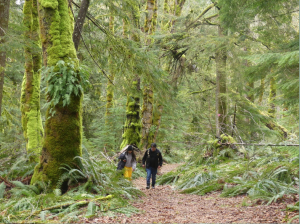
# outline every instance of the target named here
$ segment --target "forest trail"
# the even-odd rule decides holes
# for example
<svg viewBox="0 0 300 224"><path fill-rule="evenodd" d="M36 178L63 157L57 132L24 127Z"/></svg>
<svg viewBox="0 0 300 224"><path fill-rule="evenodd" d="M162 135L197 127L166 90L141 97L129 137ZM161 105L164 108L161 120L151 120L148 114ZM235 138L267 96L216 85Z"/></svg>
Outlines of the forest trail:
<svg viewBox="0 0 300 224"><path fill-rule="evenodd" d="M247 206L242 206L245 196L240 196L232 198L223 198L219 197L220 192L214 192L204 196L185 194L181 194L168 185L158 186L154 189L146 190L146 179L141 177L141 178L134 180L134 185L145 193L145 195L131 204L144 212L128 217L122 213L117 217L98 217L92 220L92 223L98 222L99 223L287 223L286 217L287 213L284 211L285 205L280 203L273 205L266 206L264 205L255 205L251 206L249 201ZM165 173L177 168L181 164L167 164L162 167L161 173ZM298 223L298 218L295 223Z"/></svg>

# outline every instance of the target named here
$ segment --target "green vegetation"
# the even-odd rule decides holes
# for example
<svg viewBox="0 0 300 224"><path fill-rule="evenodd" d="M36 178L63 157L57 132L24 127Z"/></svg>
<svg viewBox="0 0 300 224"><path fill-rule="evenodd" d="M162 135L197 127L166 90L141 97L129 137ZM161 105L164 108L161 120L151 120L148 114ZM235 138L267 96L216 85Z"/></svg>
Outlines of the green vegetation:
<svg viewBox="0 0 300 224"><path fill-rule="evenodd" d="M84 156L78 159L82 160L83 169L73 169L67 165L59 168L67 171L60 178L53 192L49 183L39 181L34 185L28 185L24 184L20 181L8 181L14 187L6 189L4 182L0 185L0 199L1 203L0 207L1 211L0 218L1 222L6 223L17 222L21 220L27 220L27 222L50 222L58 219L62 222L66 223L73 222L85 217L90 218L99 215L113 215L117 213L133 214L139 211L130 205L128 201L144 194L132 186L131 182L123 178L122 171L116 173L116 168L115 164L108 163L103 157L89 155L86 150ZM33 166L24 167L24 159L19 158L21 162L14 164L11 170L7 174L1 173L1 176L9 180L21 176L21 173L15 173L23 166L23 177L33 172ZM137 171L134 177L138 177L141 172Z"/></svg>
<svg viewBox="0 0 300 224"><path fill-rule="evenodd" d="M28 0L24 1L10 1L10 5L0 4L0 53L0 222L58 222L68 223L101 215L113 216L121 212L129 215L140 211L129 205L132 200L142 196L140 192L116 170L117 154L126 144L134 144L144 150L154 141L163 155L164 163L182 163L178 169L159 177L159 184L171 184L181 193L203 195L218 191L221 197L248 195L242 206L248 206L248 198L254 203L274 204L287 203L287 210L295 212L297 206L299 155L298 147L299 137L299 3L295 1L276 0L272 1L258 0L247 1L233 0L206 1L202 0L117 0L89 1L87 13L80 34L78 49L74 47L72 36L81 1L53 0ZM145 177L145 171L138 165L132 178Z"/></svg>
<svg viewBox="0 0 300 224"><path fill-rule="evenodd" d="M232 197L247 194L253 201L258 200L262 200L267 204L274 202L287 196L298 194L299 158L299 153L295 150L294 152L286 147L278 150L278 148L262 147L260 149L248 148L240 149L239 153L234 152L230 149L224 149L217 154L207 156L207 149L200 152L196 152L187 163L183 165L175 171L163 175L158 181L159 184L172 184L183 193L202 195L215 191L221 191L220 197ZM228 153L223 153L224 150Z"/></svg>

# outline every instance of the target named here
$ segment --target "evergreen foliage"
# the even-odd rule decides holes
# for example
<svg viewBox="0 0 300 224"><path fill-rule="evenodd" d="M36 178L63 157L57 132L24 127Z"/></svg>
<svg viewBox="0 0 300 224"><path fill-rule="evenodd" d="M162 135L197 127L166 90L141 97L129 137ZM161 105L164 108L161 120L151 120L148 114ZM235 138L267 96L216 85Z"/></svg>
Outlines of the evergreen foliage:
<svg viewBox="0 0 300 224"><path fill-rule="evenodd" d="M295 161L299 153L291 157L291 152L287 151L283 154L281 150L270 150L266 149L260 150L256 150L246 149L244 153L231 159L226 158L220 155L222 151L217 155L215 155L209 160L203 160L203 154L197 157L192 156L188 163L182 166L175 172L168 173L159 178L158 184L169 184L173 185L183 193L202 195L215 191L222 191L220 196L225 197L231 197L247 194L251 200L262 200L268 204L275 202L287 195L293 195L297 194L298 190L294 185L298 185L298 169L299 161Z"/></svg>
<svg viewBox="0 0 300 224"><path fill-rule="evenodd" d="M184 163L178 170L161 176L157 183L173 185L183 193L202 195L218 190L224 198L247 194L252 201L261 200L266 204L275 203L297 193L298 183L299 149L295 147L245 146L220 147L220 139L215 138L217 121L216 104L217 69L216 53L220 46L226 45L226 92L220 95L227 100L226 133L221 133L234 139L227 139L224 143L299 144L299 109L299 2L279 0L269 1L258 0L246 1L232 0L206 1L192 0L175 2L184 3L179 14L177 5L164 5L162 0L157 0L157 28L145 34L144 25L147 17L146 6L147 1L123 0L90 1L88 16L83 26L82 37L77 54L81 67L69 60L56 62L44 68L41 97L41 111L43 126L53 118L46 116L47 107L60 106L64 108L71 103L71 95L82 95L82 142L83 154L57 168L61 174L56 183L38 181L32 186L23 183L24 179L30 179L36 164L29 160L30 155L26 154L26 141L22 133L20 103L21 90L25 59L23 48L33 43L23 36L25 29L23 22L23 1L19 5L11 0L9 28L5 36L5 44L0 44L0 51L6 50L7 54L0 126L0 177L14 184L13 189L0 182L0 222L9 223L24 220L31 222L46 222L56 220L68 223L79 221L79 216L92 217L98 215L111 215L116 212L128 215L139 212L127 202L141 195L140 191L133 187L131 183L123 178L121 172L116 172L115 161L106 162L119 151L125 129L127 95L132 94L131 85L136 76L141 80L141 89L151 83L153 87L153 111L161 117L160 123L151 123L150 137L156 137L156 141L166 163L178 162ZM105 119L107 97L112 93L107 90L108 83L114 86L108 126ZM145 177L145 172L138 166L132 178ZM66 139L73 141L67 132L59 133L60 143ZM114 31L109 29L110 16L114 17ZM218 33L218 25L226 31L222 37ZM276 90L276 96L269 98L271 90ZM133 123L139 128L142 121L138 120ZM70 48L61 46L61 53ZM74 166L70 166L75 160L81 162ZM75 18L79 12L73 7ZM135 97L143 98L139 91ZM268 113L272 105L274 114ZM102 201L108 194L113 196ZM54 190L50 190L50 184L54 186ZM52 1L41 1L45 4ZM131 34L136 38L128 38ZM140 113L142 108L136 108Z"/></svg>

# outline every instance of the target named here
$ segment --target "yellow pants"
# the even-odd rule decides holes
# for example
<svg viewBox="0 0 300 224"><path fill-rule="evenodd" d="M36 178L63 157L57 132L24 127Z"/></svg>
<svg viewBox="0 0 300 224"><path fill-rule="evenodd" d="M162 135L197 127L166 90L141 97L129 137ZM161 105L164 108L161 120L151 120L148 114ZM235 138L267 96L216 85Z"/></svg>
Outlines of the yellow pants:
<svg viewBox="0 0 300 224"><path fill-rule="evenodd" d="M130 180L132 179L132 167L126 167L125 165L124 170L124 177Z"/></svg>

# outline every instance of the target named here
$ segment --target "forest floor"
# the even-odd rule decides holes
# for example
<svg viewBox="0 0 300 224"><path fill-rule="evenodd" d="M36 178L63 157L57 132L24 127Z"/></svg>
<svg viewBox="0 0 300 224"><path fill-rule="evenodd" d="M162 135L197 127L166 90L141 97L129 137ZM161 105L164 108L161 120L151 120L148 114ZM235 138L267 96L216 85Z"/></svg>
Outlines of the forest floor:
<svg viewBox="0 0 300 224"><path fill-rule="evenodd" d="M202 196L187 194L181 194L168 185L158 186L154 189L146 189L146 182L145 178L134 179L134 185L146 194L137 200L132 202L133 206L143 211L138 214L133 214L129 217L123 214L113 217L95 217L89 220L84 220L85 223L285 223L298 213L290 212L285 210L287 202L277 203L273 203L267 206L258 203L254 204L247 200L247 196L241 196L230 198L219 198L220 192L215 192ZM175 169L179 164L167 164L162 167L161 173L165 173ZM299 223L299 219L295 219L292 223Z"/></svg>

